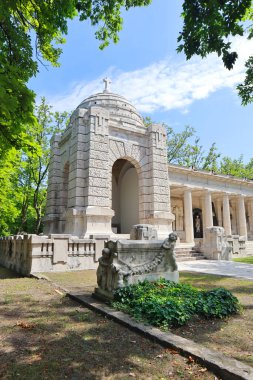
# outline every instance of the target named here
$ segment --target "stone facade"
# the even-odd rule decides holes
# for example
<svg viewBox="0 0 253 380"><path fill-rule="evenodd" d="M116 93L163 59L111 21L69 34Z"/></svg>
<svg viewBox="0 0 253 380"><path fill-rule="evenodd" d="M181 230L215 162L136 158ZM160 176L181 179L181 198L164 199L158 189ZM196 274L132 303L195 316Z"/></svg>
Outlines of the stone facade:
<svg viewBox="0 0 253 380"><path fill-rule="evenodd" d="M165 238L172 229L172 221L174 217L171 213L167 164L166 137L166 131L162 125L155 124L145 127L142 119L133 106L124 97L105 91L90 97L82 102L73 113L68 127L63 135L54 137L52 143L52 158L49 170L49 180L46 216L44 220L46 234L53 233L68 233L80 238L88 238L103 234L112 235L112 226L114 232L129 234L131 226L138 223L147 223L152 225L157 229L159 238ZM129 186L130 181L133 186Z"/></svg>
<svg viewBox="0 0 253 380"><path fill-rule="evenodd" d="M129 239L132 226L142 224L141 229L134 233L148 239L153 233L157 239L164 240L174 230L178 235L176 254L193 251L201 252L208 258L222 259L253 254L253 181L240 179L167 164L166 131L162 125L152 124L146 127L134 106L121 96L108 91L108 80L106 84L104 92L88 97L78 106L71 116L69 125L61 135L54 136L51 143L52 152L49 170L48 194L44 227L45 236L23 236L4 238L0 240L0 263L24 273L33 271L95 269L104 247L104 243L112 239Z"/></svg>
<svg viewBox="0 0 253 380"><path fill-rule="evenodd" d="M168 169L171 194L171 204L172 210L175 214L174 229L179 236L181 245L196 246L209 258L213 256L210 252L210 239L214 242L211 237L210 232L220 235L224 235L232 249L233 256L244 256L248 254L253 254L253 211L252 206L253 182L249 180L235 178L231 176L222 175L218 175L212 172L200 171L190 168L185 168L174 165L168 165ZM225 232L219 233L213 227L222 227Z"/></svg>

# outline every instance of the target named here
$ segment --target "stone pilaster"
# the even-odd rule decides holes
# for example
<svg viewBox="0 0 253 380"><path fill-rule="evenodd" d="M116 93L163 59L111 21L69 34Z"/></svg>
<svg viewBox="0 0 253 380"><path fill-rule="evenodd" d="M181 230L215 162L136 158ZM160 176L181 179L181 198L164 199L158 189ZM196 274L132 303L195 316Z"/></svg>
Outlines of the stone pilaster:
<svg viewBox="0 0 253 380"><path fill-rule="evenodd" d="M49 167L49 171L48 180L49 184L48 189L47 196L46 215L43 220L44 222L44 233L50 233L54 231L58 232L59 226L58 227L59 219L61 214L59 192L61 184L61 159L60 157L59 142L62 136L58 135L54 135L51 140L51 153L52 151Z"/></svg>
<svg viewBox="0 0 253 380"><path fill-rule="evenodd" d="M88 185L84 195L87 196L87 205L84 211L84 236L89 238L89 235L102 234L111 234L111 220L114 214L113 210L111 208L110 196L111 186L111 171L112 169L109 163L109 132L108 128L109 118L109 111L101 107L92 106L88 111L89 121L89 129L90 133L89 142L88 175Z"/></svg>
<svg viewBox="0 0 253 380"><path fill-rule="evenodd" d="M172 220L174 220L174 216L171 212L170 201L170 192L168 174L167 152L166 145L166 130L162 125L154 124L149 127L147 132L149 135L149 147L148 145L149 157L148 169L145 180L150 185L146 188L149 189L149 210L146 210L146 220L143 221L153 225L158 231L158 237L161 238L166 237L172 230Z"/></svg>

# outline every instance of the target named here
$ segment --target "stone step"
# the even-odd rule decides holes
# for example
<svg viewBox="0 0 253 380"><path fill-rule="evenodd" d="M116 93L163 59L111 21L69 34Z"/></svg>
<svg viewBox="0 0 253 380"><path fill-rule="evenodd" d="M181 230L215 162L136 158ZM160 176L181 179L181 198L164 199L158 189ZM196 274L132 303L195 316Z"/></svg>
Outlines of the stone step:
<svg viewBox="0 0 253 380"><path fill-rule="evenodd" d="M195 257L190 256L187 256L183 257L176 257L176 261L179 262L188 261L199 260Z"/></svg>
<svg viewBox="0 0 253 380"><path fill-rule="evenodd" d="M193 251L193 250L186 249L182 248L183 249L178 248L176 251L176 259L178 262L185 261L196 260L200 260L205 259L204 255L202 253Z"/></svg>

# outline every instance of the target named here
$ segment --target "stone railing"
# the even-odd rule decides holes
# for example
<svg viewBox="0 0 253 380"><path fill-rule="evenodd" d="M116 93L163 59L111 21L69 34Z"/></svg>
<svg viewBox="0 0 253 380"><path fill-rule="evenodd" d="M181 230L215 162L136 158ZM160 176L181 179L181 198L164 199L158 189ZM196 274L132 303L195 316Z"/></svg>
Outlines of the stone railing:
<svg viewBox="0 0 253 380"><path fill-rule="evenodd" d="M246 254L246 241L245 237L237 235L232 235L227 237L227 241L232 250L232 253L234 257L245 256Z"/></svg>
<svg viewBox="0 0 253 380"><path fill-rule="evenodd" d="M0 264L6 267L25 275L35 272L62 271L88 269L96 269L98 258L102 252L97 252L96 249L102 251L101 243L96 244L96 239L81 239L75 238L70 235L51 235L47 236L29 235L18 235L14 236L4 237L0 238Z"/></svg>

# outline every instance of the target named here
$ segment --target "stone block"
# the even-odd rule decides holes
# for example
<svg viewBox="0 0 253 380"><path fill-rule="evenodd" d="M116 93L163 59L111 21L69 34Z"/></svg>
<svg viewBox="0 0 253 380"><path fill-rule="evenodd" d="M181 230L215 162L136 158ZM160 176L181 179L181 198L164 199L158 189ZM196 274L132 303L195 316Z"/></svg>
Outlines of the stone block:
<svg viewBox="0 0 253 380"><path fill-rule="evenodd" d="M108 170L106 169L91 168L93 167L89 168L88 175L89 177L104 178L104 179L108 178Z"/></svg>
<svg viewBox="0 0 253 380"><path fill-rule="evenodd" d="M108 170L108 162L106 160L98 159L94 159L90 158L89 161L89 168L96 168Z"/></svg>
<svg viewBox="0 0 253 380"><path fill-rule="evenodd" d="M95 196L88 195L88 204L91 206L110 207L110 203L108 197L104 196L106 197L99 196L101 197Z"/></svg>
<svg viewBox="0 0 253 380"><path fill-rule="evenodd" d="M101 258L99 258L99 265L97 271L97 280L98 288L95 289L95 294L109 299L113 299L113 291L118 288L144 280L153 281L162 277L178 282L178 271L174 252L177 236L171 232L168 238L163 241L155 240L146 241L140 240L120 240L114 241L110 240L105 243L105 248L103 249Z"/></svg>

